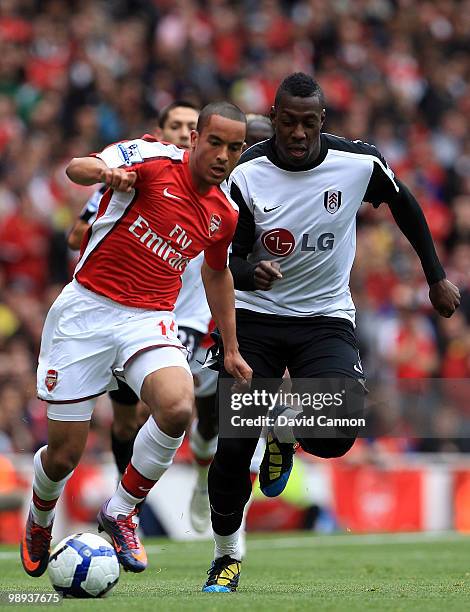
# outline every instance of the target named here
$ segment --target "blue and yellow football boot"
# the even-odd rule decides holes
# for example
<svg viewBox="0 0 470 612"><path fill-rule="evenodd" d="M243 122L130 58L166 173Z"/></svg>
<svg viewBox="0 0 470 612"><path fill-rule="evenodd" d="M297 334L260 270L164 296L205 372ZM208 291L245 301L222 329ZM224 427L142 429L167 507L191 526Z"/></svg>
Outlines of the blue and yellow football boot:
<svg viewBox="0 0 470 612"><path fill-rule="evenodd" d="M282 443L275 437L273 427L269 427L267 432L266 449L260 466L259 479L260 488L263 494L268 497L275 497L281 494L287 484L293 465L293 457L298 446L298 443ZM279 415L283 413L286 408L282 406L277 406L273 411L271 416L274 422Z"/></svg>
<svg viewBox="0 0 470 612"><path fill-rule="evenodd" d="M211 566L207 573L209 577L208 578L202 589L203 592L222 592L226 593L231 592L235 592L238 586L241 568L241 562L234 559L227 555L225 555L213 561Z"/></svg>

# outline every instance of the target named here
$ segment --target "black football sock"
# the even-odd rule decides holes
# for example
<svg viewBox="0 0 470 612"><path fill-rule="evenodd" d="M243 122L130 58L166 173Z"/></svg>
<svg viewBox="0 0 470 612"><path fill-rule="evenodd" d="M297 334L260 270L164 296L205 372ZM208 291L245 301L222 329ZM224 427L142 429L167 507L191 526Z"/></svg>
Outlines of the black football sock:
<svg viewBox="0 0 470 612"><path fill-rule="evenodd" d="M135 436L128 440L121 440L116 437L113 430L111 430L111 446L115 461L117 467L120 474L122 475L130 461L132 456Z"/></svg>

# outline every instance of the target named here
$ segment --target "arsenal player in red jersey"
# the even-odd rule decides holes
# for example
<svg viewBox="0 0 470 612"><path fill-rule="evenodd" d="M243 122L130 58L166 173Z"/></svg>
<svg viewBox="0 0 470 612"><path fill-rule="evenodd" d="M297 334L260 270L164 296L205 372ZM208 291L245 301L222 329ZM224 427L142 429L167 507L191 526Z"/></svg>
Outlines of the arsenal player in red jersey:
<svg viewBox="0 0 470 612"><path fill-rule="evenodd" d="M48 445L40 449L34 457L33 499L21 546L21 558L27 574L40 577L47 567L55 505L84 448L96 397L115 385L116 376L124 379L150 408L152 413L136 438L132 459L114 496L103 507L98 517L100 527L110 535L123 568L136 572L146 568L146 556L136 534L135 509L172 462L191 417L193 401L193 383L172 312L181 284L181 275L188 262L204 250L202 274L208 301L224 341L226 369L239 381L248 381L252 371L238 352L235 329L233 281L227 266L227 252L237 221L237 207L220 186L240 158L247 124L243 113L232 104L219 101L202 109L196 130L191 133L191 152L158 142L151 137L118 143L91 157L74 159L67 168L68 177L83 186L103 182L110 188L101 201L98 216L85 241L72 283L68 284L50 309L44 326L38 370L38 396L47 402L48 426Z"/></svg>

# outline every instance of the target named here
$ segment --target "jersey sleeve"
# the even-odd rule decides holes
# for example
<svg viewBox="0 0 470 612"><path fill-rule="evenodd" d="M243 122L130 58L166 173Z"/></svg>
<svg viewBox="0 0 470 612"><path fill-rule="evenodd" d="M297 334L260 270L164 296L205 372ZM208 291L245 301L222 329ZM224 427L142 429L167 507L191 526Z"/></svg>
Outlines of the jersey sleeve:
<svg viewBox="0 0 470 612"><path fill-rule="evenodd" d="M106 185L102 185L99 189L95 191L85 204L79 216L79 218L89 224L91 224L96 216L101 198L107 189Z"/></svg>
<svg viewBox="0 0 470 612"><path fill-rule="evenodd" d="M246 183L241 173L237 173L236 177L231 178L229 185L231 197L237 205L239 209L239 215L237 225L233 239L231 252L233 256L245 259L252 250L255 240L255 222L253 212L249 205L250 199L247 192Z"/></svg>
<svg viewBox="0 0 470 612"><path fill-rule="evenodd" d="M205 260L209 267L215 270L222 271L228 266L228 258L231 236L221 240L205 249L204 254Z"/></svg>
<svg viewBox="0 0 470 612"><path fill-rule="evenodd" d="M92 154L92 156L99 158L110 168L122 168L127 170L136 172L137 175L136 186L143 182L148 177L149 171L154 178L159 171L159 168L163 168L165 160L171 160L179 162L183 161L184 150L174 145L161 142L149 137L145 136L143 138L115 143L107 147L101 152Z"/></svg>
<svg viewBox="0 0 470 612"><path fill-rule="evenodd" d="M431 234L423 212L417 201L413 195L403 183L398 180L399 191L395 198L391 198L388 203L393 216L398 226L414 248L420 259L428 284L431 285L445 278L445 272L440 262L436 252Z"/></svg>
<svg viewBox="0 0 470 612"><path fill-rule="evenodd" d="M143 163L148 156L145 149L148 149L148 143L140 138L135 140L125 141L112 144L108 146L102 151L92 155L102 160L109 168L130 168L138 164Z"/></svg>
<svg viewBox="0 0 470 612"><path fill-rule="evenodd" d="M364 201L369 202L376 208L383 202L388 202L395 197L399 190L398 183L392 170L384 158L375 146L365 143L360 144L369 149L368 153L372 156L373 162L373 169L366 192L364 197Z"/></svg>
<svg viewBox="0 0 470 612"><path fill-rule="evenodd" d="M236 224L236 217L234 212L234 215L230 217L230 225L221 239L204 250L204 254L205 260L209 267L215 270L222 271L228 266L228 260L230 248Z"/></svg>

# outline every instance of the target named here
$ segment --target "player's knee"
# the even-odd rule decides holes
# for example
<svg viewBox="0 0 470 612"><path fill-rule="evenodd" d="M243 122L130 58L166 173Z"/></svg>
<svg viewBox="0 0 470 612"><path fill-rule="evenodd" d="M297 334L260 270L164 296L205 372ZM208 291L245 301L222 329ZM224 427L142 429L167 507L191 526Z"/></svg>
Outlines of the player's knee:
<svg viewBox="0 0 470 612"><path fill-rule="evenodd" d="M328 438L318 439L313 438L311 439L298 439L298 441L303 450L309 454L323 458L336 458L344 455L353 447L356 438Z"/></svg>
<svg viewBox="0 0 470 612"><path fill-rule="evenodd" d="M164 431L165 431L171 435L180 435L188 428L192 415L193 408L192 395L185 395L175 398L167 402L159 408L158 412L159 420L165 427Z"/></svg>
<svg viewBox="0 0 470 612"><path fill-rule="evenodd" d="M226 477L230 474L245 475L249 478L249 471L253 452L252 445L249 446L242 443L247 441L242 439L219 438L217 452L213 462L214 469L218 471Z"/></svg>

